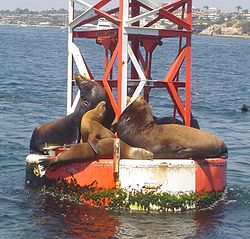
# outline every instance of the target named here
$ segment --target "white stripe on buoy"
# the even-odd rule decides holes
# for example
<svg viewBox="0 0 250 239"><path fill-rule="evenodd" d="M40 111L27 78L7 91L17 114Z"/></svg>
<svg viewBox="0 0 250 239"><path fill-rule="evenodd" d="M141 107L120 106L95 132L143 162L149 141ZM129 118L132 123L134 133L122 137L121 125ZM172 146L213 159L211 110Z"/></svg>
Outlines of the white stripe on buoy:
<svg viewBox="0 0 250 239"><path fill-rule="evenodd" d="M126 190L136 190L141 191L148 190L152 190L158 193L165 192L177 193L184 192L195 192L195 170L196 166L194 160L190 160L186 159L182 160L171 160L167 159L157 160L128 160L124 159L120 161L119 173L120 183L120 187Z"/></svg>

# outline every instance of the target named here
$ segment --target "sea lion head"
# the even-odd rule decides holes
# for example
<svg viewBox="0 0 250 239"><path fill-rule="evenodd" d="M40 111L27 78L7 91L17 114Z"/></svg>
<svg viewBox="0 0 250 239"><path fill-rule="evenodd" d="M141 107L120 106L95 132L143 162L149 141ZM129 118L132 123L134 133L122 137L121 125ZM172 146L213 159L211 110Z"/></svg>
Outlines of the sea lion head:
<svg viewBox="0 0 250 239"><path fill-rule="evenodd" d="M124 113L124 115L129 115L129 116L133 122L134 123L139 126L143 126L154 123L153 115L151 106L146 102L143 96L138 96L135 100L135 101L130 104L125 110ZM141 120L143 117L143 121ZM127 112L125 112L126 111L127 109Z"/></svg>
<svg viewBox="0 0 250 239"><path fill-rule="evenodd" d="M104 88L99 83L84 76L78 73L74 73L73 79L78 87L79 87L80 93L80 107L77 112L85 112L94 108L98 105L99 102L104 101L105 103L105 109L106 111L105 118L103 121L103 125L108 128L109 128L113 121L115 116L115 114L110 102L109 98Z"/></svg>
<svg viewBox="0 0 250 239"><path fill-rule="evenodd" d="M90 79L85 76L80 75L82 74L76 73L75 73L73 77L73 79L80 90L80 100L81 106L87 109L88 110L96 106L101 100L105 100L107 97L106 93L102 86L93 80Z"/></svg>
<svg viewBox="0 0 250 239"><path fill-rule="evenodd" d="M131 134L131 132L136 133L139 128L146 128L150 127L155 124L154 123L151 106L146 102L142 96L139 96L124 110L119 118L117 123L116 125L116 129L118 133L118 135L122 135Z"/></svg>
<svg viewBox="0 0 250 239"><path fill-rule="evenodd" d="M99 102L98 104L93 111L95 112L95 118L98 122L102 123L105 117L106 113L106 102L104 101Z"/></svg>
<svg viewBox="0 0 250 239"><path fill-rule="evenodd" d="M249 111L249 107L245 104L243 104L241 108L241 111L242 113L247 112Z"/></svg>

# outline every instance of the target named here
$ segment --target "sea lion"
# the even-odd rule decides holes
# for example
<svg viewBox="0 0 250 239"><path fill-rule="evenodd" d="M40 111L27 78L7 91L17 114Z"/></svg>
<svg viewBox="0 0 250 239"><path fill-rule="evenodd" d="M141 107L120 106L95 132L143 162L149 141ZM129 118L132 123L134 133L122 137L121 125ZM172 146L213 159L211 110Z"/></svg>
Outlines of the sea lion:
<svg viewBox="0 0 250 239"><path fill-rule="evenodd" d="M111 105L107 94L103 87L98 83L92 80L86 78L77 73L73 78L80 90L80 103L78 107L75 112L67 116L54 121L42 124L36 126L33 132L30 143L30 151L36 153L43 153L43 149L45 144L50 145L58 145L71 144L79 142L80 138L80 125L81 119L84 113L93 108L101 101L106 101L106 114L103 123L105 127L109 128L114 119L115 114Z"/></svg>
<svg viewBox="0 0 250 239"><path fill-rule="evenodd" d="M113 158L114 144L114 138L105 138L97 141L98 149L98 155L88 143L82 143L74 144L67 150L61 153L56 157L51 158L47 163L50 166L57 163L63 163L76 162L74 161L81 162L90 161L95 159L102 158ZM120 159L133 159L137 160L148 159L153 159L153 154L147 150L140 148L136 147L132 147L127 144L120 139Z"/></svg>
<svg viewBox="0 0 250 239"><path fill-rule="evenodd" d="M121 115L117 123L117 132L119 138L131 146L143 148L153 153L155 158L166 158L177 159L186 158L199 159L219 157L227 157L227 148L224 142L214 135L210 133L190 127L174 124L170 124L156 125L153 119L151 107L144 99L143 97L139 96L136 100L125 109Z"/></svg>
<svg viewBox="0 0 250 239"><path fill-rule="evenodd" d="M157 117L153 116L154 120L154 121L157 125L164 124L175 124L184 125L183 121L179 120L180 119L175 119L172 117ZM191 117L190 126L194 128L200 129L199 123L198 122L196 118L191 114Z"/></svg>
<svg viewBox="0 0 250 239"><path fill-rule="evenodd" d="M98 104L94 109L90 110L83 115L81 122L80 133L81 131L81 142L88 142L95 152L98 153L97 142L99 140L105 138L114 138L115 136L113 132L106 128L102 125L105 118L106 112L106 101L102 101L98 103Z"/></svg>
<svg viewBox="0 0 250 239"><path fill-rule="evenodd" d="M249 106L245 104L243 104L241 108L241 111L242 113L250 111L249 110Z"/></svg>

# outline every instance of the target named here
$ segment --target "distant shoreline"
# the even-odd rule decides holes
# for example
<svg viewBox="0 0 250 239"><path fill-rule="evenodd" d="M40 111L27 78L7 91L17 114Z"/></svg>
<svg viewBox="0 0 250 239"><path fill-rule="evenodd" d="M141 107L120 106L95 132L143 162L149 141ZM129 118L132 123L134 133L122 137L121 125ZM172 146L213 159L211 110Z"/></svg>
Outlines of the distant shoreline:
<svg viewBox="0 0 250 239"><path fill-rule="evenodd" d="M231 38L235 38L246 39L250 39L250 36L244 35L233 35L219 34L210 35L206 34L202 34L198 33L200 34L194 34L200 36L216 37Z"/></svg>
<svg viewBox="0 0 250 239"><path fill-rule="evenodd" d="M8 24L0 23L0 26L10 26L19 27L23 28L28 27L47 28L54 28L67 29L67 26L63 26L49 25L37 25L19 24ZM214 37L227 38L233 38L246 39L250 39L250 36L244 35L237 35L215 34L211 35L207 34L193 33L193 35L200 36Z"/></svg>
<svg viewBox="0 0 250 239"><path fill-rule="evenodd" d="M36 25L20 24L10 24L0 23L0 26L12 26L24 28L29 27L45 28L58 28L67 29L67 26L63 26L49 25Z"/></svg>

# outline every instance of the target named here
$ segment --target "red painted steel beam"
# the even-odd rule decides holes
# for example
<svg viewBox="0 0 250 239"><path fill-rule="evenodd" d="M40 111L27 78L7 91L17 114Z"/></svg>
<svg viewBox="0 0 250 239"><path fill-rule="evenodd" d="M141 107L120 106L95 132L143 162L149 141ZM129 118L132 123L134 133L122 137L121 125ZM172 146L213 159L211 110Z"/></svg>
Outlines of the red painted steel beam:
<svg viewBox="0 0 250 239"><path fill-rule="evenodd" d="M124 65L122 57L123 55L123 24L120 24L118 28L118 40L117 44L118 50L118 62L117 60L118 66L118 76L117 95L117 105L116 116L119 117L121 113L122 109L122 86L123 80L128 80L126 79L122 79L122 77ZM123 16L124 7L123 3L124 4L123 0L119 0L119 19L122 23L122 21L125 16Z"/></svg>
<svg viewBox="0 0 250 239"><path fill-rule="evenodd" d="M140 13L140 6L136 0L132 0L131 3L131 16L132 18L139 15ZM140 46L139 44L139 40L137 39L132 39L131 42L131 48L134 53L136 58L138 59L138 51ZM138 79L139 77L139 76L131 60L131 79ZM140 26L140 21L136 21L138 22L133 23L132 26Z"/></svg>
<svg viewBox="0 0 250 239"><path fill-rule="evenodd" d="M159 31L159 37L163 38L174 37L190 37L192 33L191 30L189 31L190 30L186 31L178 30L166 29L162 29L160 30Z"/></svg>
<svg viewBox="0 0 250 239"><path fill-rule="evenodd" d="M102 0L100 1L94 5L94 8L99 9L101 8L110 2L112 0Z"/></svg>
<svg viewBox="0 0 250 239"><path fill-rule="evenodd" d="M172 12L176 10L185 4L188 3L189 0L179 0L181 1L177 1L167 5L163 7L163 9L168 10L170 12Z"/></svg>
<svg viewBox="0 0 250 239"><path fill-rule="evenodd" d="M117 12L117 9L119 12L119 8L116 8L115 12L114 9L107 12L100 10L100 8L104 6L112 0L101 0L101 1L94 5L93 8L94 12L99 16L92 17L83 21L79 23L76 27L78 27L98 19L102 17L103 17L108 20L112 22L117 25L121 24L120 23L120 21L116 18L111 15L113 13Z"/></svg>
<svg viewBox="0 0 250 239"><path fill-rule="evenodd" d="M144 59L140 50L139 48L137 51L138 58L140 61L145 72L146 67L146 63Z"/></svg>
<svg viewBox="0 0 250 239"><path fill-rule="evenodd" d="M191 25L186 22L183 20L177 17L173 14L170 12L163 9L162 8L159 12L159 15L165 18L178 25L179 26L180 26L188 30L191 30Z"/></svg>
<svg viewBox="0 0 250 239"><path fill-rule="evenodd" d="M172 64L172 65L167 74L164 80L166 82L172 82L174 79L180 68L181 67L186 55L186 49L185 47L183 48L182 49L179 54L175 60Z"/></svg>
<svg viewBox="0 0 250 239"><path fill-rule="evenodd" d="M103 17L108 20L117 25L119 25L121 21L116 18L110 14L107 13L103 11L98 9L94 9L95 13L102 17Z"/></svg>
<svg viewBox="0 0 250 239"><path fill-rule="evenodd" d="M98 16L90 17L90 18L83 21L79 24L77 25L80 26L81 26L85 24L90 23L97 20L101 18L101 16L97 15ZM119 8L115 8L106 12L111 15L112 14L117 13L119 10Z"/></svg>
<svg viewBox="0 0 250 239"><path fill-rule="evenodd" d="M186 56L186 48L184 47L180 52L179 54L173 63L166 76L164 80L167 84L167 87L170 95L180 115L184 118L185 116L185 112L183 104L175 86L172 84L181 67Z"/></svg>
<svg viewBox="0 0 250 239"><path fill-rule="evenodd" d="M101 16L97 16L99 15L92 17L90 17L90 18L83 21L79 24L77 25L79 26L89 23L90 23L97 20L101 18ZM119 7L112 9L106 12L106 13L110 15L115 13L119 12ZM99 5L97 8L96 6L96 9L100 9ZM131 7L131 4L130 5Z"/></svg>
<svg viewBox="0 0 250 239"><path fill-rule="evenodd" d="M171 4L165 5L159 10L159 20L163 18L165 18L171 21L176 24L181 26L188 30L191 30L191 28L190 24L172 14L172 12L176 10L182 6L190 1L191 0L180 0L182 1L178 1ZM142 7L148 10L153 10L152 8L145 5L141 3L139 3L141 7ZM151 25L153 24L148 23ZM155 23L154 21L153 25Z"/></svg>
<svg viewBox="0 0 250 239"><path fill-rule="evenodd" d="M146 5L142 3L137 1L137 3L141 6L139 7L143 7L145 9L150 11L151 10L153 9L151 8Z"/></svg>
<svg viewBox="0 0 250 239"><path fill-rule="evenodd" d="M186 47L186 89L185 96L186 100L185 123L188 126L190 126L191 120L191 37L189 38L187 38Z"/></svg>
<svg viewBox="0 0 250 239"><path fill-rule="evenodd" d="M159 16L157 17L153 20L146 24L144 27L149 27L156 23L157 22L163 18L160 16Z"/></svg>
<svg viewBox="0 0 250 239"><path fill-rule="evenodd" d="M118 47L117 45L112 56L109 63L107 68L106 69L102 80L103 84L104 87L108 95L111 102L111 104L114 110L116 115L119 113L117 104L112 93L112 91L109 85L108 80L108 75L109 75L111 71L117 56L119 51L118 52Z"/></svg>
<svg viewBox="0 0 250 239"><path fill-rule="evenodd" d="M192 0L188 0L190 1L187 3L187 21L190 25L191 27L192 25Z"/></svg>
<svg viewBox="0 0 250 239"><path fill-rule="evenodd" d="M73 37L80 38L91 38L96 39L100 37L106 37L104 38L111 37L116 37L117 35L117 29L110 29L108 30L98 30L82 31L74 31L73 35L75 36Z"/></svg>
<svg viewBox="0 0 250 239"><path fill-rule="evenodd" d="M129 34L129 39L130 41L134 39L140 40L147 39L152 39L157 38L157 39L161 38L178 37L187 37L191 36L192 32L190 31L186 31L170 29L161 29L157 31L159 31L159 35L158 36L146 35ZM118 31L117 29L111 29L107 30L100 30L80 31L74 31L74 37L79 38L93 38L95 39L99 37L117 37Z"/></svg>
<svg viewBox="0 0 250 239"><path fill-rule="evenodd" d="M185 8L186 4L183 4L182 7L181 19L184 19L185 12ZM176 119L177 108L175 104L174 106L173 111L173 118ZM178 52L180 52L182 48L182 37L180 37L179 40L179 47ZM176 75L175 80L176 81L178 82L179 81L179 77L180 71L178 71ZM177 28L181 30L182 28L181 26L177 26L179 27ZM186 111L185 112L186 114Z"/></svg>
<svg viewBox="0 0 250 239"><path fill-rule="evenodd" d="M190 0L179 0L181 1L177 1L173 3L162 6L162 9L167 10L170 12L172 12L176 10L182 6L184 4L185 4ZM150 11L154 9L140 2L138 2L139 5L145 9Z"/></svg>
<svg viewBox="0 0 250 239"><path fill-rule="evenodd" d="M184 118L185 116L185 110L181 99L173 83L175 82L167 82L167 86L170 96L176 107L179 114Z"/></svg>

